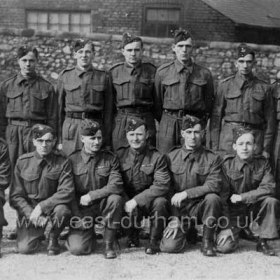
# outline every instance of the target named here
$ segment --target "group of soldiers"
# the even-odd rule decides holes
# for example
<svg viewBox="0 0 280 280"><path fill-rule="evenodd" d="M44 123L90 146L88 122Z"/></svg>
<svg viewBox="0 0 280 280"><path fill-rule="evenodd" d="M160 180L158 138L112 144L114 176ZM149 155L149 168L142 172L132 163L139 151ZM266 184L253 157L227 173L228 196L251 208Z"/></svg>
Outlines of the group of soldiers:
<svg viewBox="0 0 280 280"><path fill-rule="evenodd" d="M174 61L164 64L157 69L150 63L142 62L144 48L141 38L127 33L123 34L122 51L125 62L114 65L108 72L93 68L94 45L91 41L77 40L72 48L76 66L62 71L55 87L35 72L39 54L35 47L23 46L18 49L17 56L20 72L3 82L0 87L0 136L4 139L0 143L0 241L2 236L2 227L8 224L4 217L5 189L10 186L9 196L10 204L17 212L17 248L20 253L27 254L36 252L40 247L46 227L50 225L47 250L49 255L55 255L60 253L59 236L65 227L70 227L65 246L74 255L91 254L96 244L95 224L101 224L104 228L103 238L105 259L117 258L115 246L117 232L126 231L128 248L139 247L139 233L144 216L149 219L149 241L145 249L146 254L155 254L159 252L176 253L197 240L197 224L203 224L201 252L206 256L216 256L216 252L227 253L236 251L241 230L249 231L251 224L258 225L258 238L256 250L270 256L275 255L275 251L267 241L278 238L280 207L275 179L280 184L279 160L280 132L276 131L280 114L280 88L277 82L272 86L254 76L255 53L246 43L238 46L235 65L237 70L236 74L220 82L215 93L211 71L195 63L192 57L193 39L188 31L178 29L175 33L172 48L176 57Z"/></svg>

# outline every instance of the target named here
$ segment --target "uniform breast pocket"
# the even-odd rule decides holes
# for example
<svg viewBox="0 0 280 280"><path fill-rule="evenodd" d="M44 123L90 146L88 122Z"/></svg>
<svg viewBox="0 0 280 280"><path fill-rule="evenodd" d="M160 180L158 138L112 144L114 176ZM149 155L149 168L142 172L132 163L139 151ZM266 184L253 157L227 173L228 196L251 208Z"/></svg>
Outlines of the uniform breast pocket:
<svg viewBox="0 0 280 280"><path fill-rule="evenodd" d="M233 186L235 191L238 191L243 180L244 175L240 172L238 171L230 170L228 171L227 172L227 176L229 177L231 184L231 186Z"/></svg>
<svg viewBox="0 0 280 280"><path fill-rule="evenodd" d="M80 105L81 101L79 100L81 100L80 96L81 92L81 85L79 84L72 85L70 84L66 84L65 87L66 94L65 98L66 100L66 104L76 105Z"/></svg>
<svg viewBox="0 0 280 280"><path fill-rule="evenodd" d="M73 165L74 180L75 184L75 189L78 194L84 194L91 190L90 189L88 186L88 179L89 181L88 174L88 170L85 166L81 165Z"/></svg>
<svg viewBox="0 0 280 280"><path fill-rule="evenodd" d="M96 177L98 181L98 187L100 188L104 186L108 183L108 181L110 174L110 167L108 166L99 166L98 168L97 166L96 173Z"/></svg>
<svg viewBox="0 0 280 280"><path fill-rule="evenodd" d="M226 108L226 110L231 113L238 113L241 107L241 91L239 90L235 90L230 92L229 91L226 95L227 110Z"/></svg>
<svg viewBox="0 0 280 280"><path fill-rule="evenodd" d="M149 79L140 78L138 83L139 89L139 97L144 100L151 101L153 100L153 95L152 97L153 89L153 85L154 81Z"/></svg>
<svg viewBox="0 0 280 280"><path fill-rule="evenodd" d="M114 87L116 91L117 95L117 100L129 99L130 85L130 79L126 78L128 79L119 79L113 80Z"/></svg>
<svg viewBox="0 0 280 280"><path fill-rule="evenodd" d="M142 171L141 175L142 179L145 184L150 185L153 183L154 177L154 166L151 164L147 164L149 165L142 165L140 170Z"/></svg>
<svg viewBox="0 0 280 280"><path fill-rule="evenodd" d="M38 114L45 115L46 113L47 102L48 94L46 93L31 93L30 98L30 108L31 112L37 113Z"/></svg>
<svg viewBox="0 0 280 280"><path fill-rule="evenodd" d="M191 105L195 105L199 104L200 108L201 106L204 107L200 109L205 109L205 104L204 97L203 93L206 86L207 82L206 80L200 80L196 79L198 80L193 80L189 82L189 89L188 87L189 96L191 100Z"/></svg>
<svg viewBox="0 0 280 280"><path fill-rule="evenodd" d="M197 177L198 186L199 185L203 185L205 182L210 172L210 166L205 166L201 167L198 167L196 171Z"/></svg>
<svg viewBox="0 0 280 280"><path fill-rule="evenodd" d="M96 105L100 106L104 104L104 98L105 94L104 90L104 85L93 85L90 89L89 96L89 100L88 100L91 105Z"/></svg>
<svg viewBox="0 0 280 280"><path fill-rule="evenodd" d="M46 185L42 187L44 187L44 189L40 190L40 193L44 194L43 197L47 197L46 198L53 195L57 190L58 183L61 172L62 171L56 171L52 172L46 173L44 177Z"/></svg>
<svg viewBox="0 0 280 280"><path fill-rule="evenodd" d="M257 188L262 180L263 176L263 172L261 171L259 171L253 174L253 183L255 187L256 185L256 189Z"/></svg>
<svg viewBox="0 0 280 280"><path fill-rule="evenodd" d="M263 91L257 90L258 91L254 91L252 94L250 110L253 112L257 113L258 112L262 112L263 110L263 101L265 98L265 93Z"/></svg>
<svg viewBox="0 0 280 280"><path fill-rule="evenodd" d="M36 197L38 193L39 175L40 174L33 173L35 174L29 173L21 173L21 177L23 178L24 182L24 187L26 192L28 196L28 197L32 199Z"/></svg>
<svg viewBox="0 0 280 280"><path fill-rule="evenodd" d="M179 78L167 78L163 80L162 83L164 87L165 92L164 95L164 100L170 101L174 101L173 102L178 99L179 92L180 90L179 85L180 87L180 82ZM179 100L178 100L179 102L181 101Z"/></svg>
<svg viewBox="0 0 280 280"><path fill-rule="evenodd" d="M185 167L184 167L180 165L171 165L170 169L172 174L174 186L177 191L181 189L181 188L185 189L186 176L186 172Z"/></svg>
<svg viewBox="0 0 280 280"><path fill-rule="evenodd" d="M22 112L23 108L22 100L23 96L23 91L9 92L11 91L7 92L7 97L8 101L7 106L7 111L12 112Z"/></svg>

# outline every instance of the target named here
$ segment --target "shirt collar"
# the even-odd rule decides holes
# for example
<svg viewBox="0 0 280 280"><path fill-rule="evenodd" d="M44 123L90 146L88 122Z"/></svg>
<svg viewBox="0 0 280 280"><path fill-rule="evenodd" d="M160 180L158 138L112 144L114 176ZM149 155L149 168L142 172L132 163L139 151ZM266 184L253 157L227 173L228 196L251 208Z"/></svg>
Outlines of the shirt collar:
<svg viewBox="0 0 280 280"><path fill-rule="evenodd" d="M238 156L236 155L235 161L236 161L237 168L240 172L242 170L245 165L248 165L251 169L252 165L253 159L252 159L248 161L243 160Z"/></svg>
<svg viewBox="0 0 280 280"><path fill-rule="evenodd" d="M81 155L84 162L87 163L92 159L90 158L94 158L95 157L97 153L90 154L86 152L84 148L83 148L81 152Z"/></svg>
<svg viewBox="0 0 280 280"><path fill-rule="evenodd" d="M93 67L91 63L90 66L86 69L88 70L84 70L80 68L76 65L75 69L77 76L81 77L83 74L89 72L93 70Z"/></svg>
<svg viewBox="0 0 280 280"><path fill-rule="evenodd" d="M190 150L186 149L185 145L182 146L183 156L183 160L184 160L189 157L190 158L192 158L196 160L194 161L198 161L199 157L200 159L201 152L203 149L203 147L201 146L194 150Z"/></svg>
<svg viewBox="0 0 280 280"><path fill-rule="evenodd" d="M246 81L249 83L254 79L254 77L252 73L249 76L248 74L248 79L245 79L237 72L235 76L235 81L237 84L239 88L240 89L241 89Z"/></svg>
<svg viewBox="0 0 280 280"><path fill-rule="evenodd" d="M190 75L193 71L193 63L192 59L190 65L186 66L185 66L180 62L176 59L175 62L175 67L178 73L179 73L185 69L187 69L190 73Z"/></svg>
<svg viewBox="0 0 280 280"><path fill-rule="evenodd" d="M32 81L36 80L37 76L36 72L35 72L28 78L24 77L21 73L22 72L19 72L16 79L17 84L21 84L23 81Z"/></svg>
<svg viewBox="0 0 280 280"><path fill-rule="evenodd" d="M33 153L38 165L38 166L44 161L48 162L47 163L47 165L51 165L53 157L53 152L52 152L46 156L43 157L39 155L37 151L34 151Z"/></svg>
<svg viewBox="0 0 280 280"><path fill-rule="evenodd" d="M142 74L141 73L141 68L142 70L141 64L142 66L141 60L140 62L135 65L136 66L129 65L129 64L125 62L124 64L126 69L130 76L131 75L135 73L138 75Z"/></svg>

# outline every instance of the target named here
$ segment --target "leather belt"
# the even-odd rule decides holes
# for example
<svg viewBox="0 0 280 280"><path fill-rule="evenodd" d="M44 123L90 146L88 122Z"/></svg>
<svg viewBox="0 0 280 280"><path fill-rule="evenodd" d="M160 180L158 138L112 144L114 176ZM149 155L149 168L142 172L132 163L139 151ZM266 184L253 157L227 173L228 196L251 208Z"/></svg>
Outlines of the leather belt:
<svg viewBox="0 0 280 280"><path fill-rule="evenodd" d="M186 110L172 110L164 109L164 111L166 114L180 118L182 118L186 115L189 115L197 117L202 119L206 119L206 115L204 115L201 113L188 111Z"/></svg>
<svg viewBox="0 0 280 280"><path fill-rule="evenodd" d="M260 130L263 130L263 124L252 124L244 122L239 122L229 121L225 120L225 122L230 124L235 125L241 126L245 128Z"/></svg>
<svg viewBox="0 0 280 280"><path fill-rule="evenodd" d="M119 112L126 114L126 113L130 114L128 113L136 114L147 113L151 113L151 108L149 107L128 107L126 108L119 108L118 111Z"/></svg>
<svg viewBox="0 0 280 280"><path fill-rule="evenodd" d="M8 122L9 124L19 126L23 126L28 127L38 123L41 124L46 124L46 120L32 120L28 119L30 120L20 119L9 119Z"/></svg>
<svg viewBox="0 0 280 280"><path fill-rule="evenodd" d="M99 112L94 113L82 112L66 112L66 117L77 119L102 119L102 114Z"/></svg>

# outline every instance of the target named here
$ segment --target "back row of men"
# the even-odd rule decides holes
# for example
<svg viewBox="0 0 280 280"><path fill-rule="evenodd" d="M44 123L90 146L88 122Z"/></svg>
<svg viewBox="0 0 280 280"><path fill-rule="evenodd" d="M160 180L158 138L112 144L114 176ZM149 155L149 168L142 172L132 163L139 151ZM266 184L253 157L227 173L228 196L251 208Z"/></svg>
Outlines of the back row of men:
<svg viewBox="0 0 280 280"><path fill-rule="evenodd" d="M221 82L215 95L212 77L209 70L196 64L191 57L193 42L189 32L181 30L175 33L172 48L177 58L172 62L163 65L157 69L151 64L142 62L143 44L141 38L124 33L122 45L122 51L126 62L115 65L108 73L91 67L94 56L94 45L88 41L76 41L74 47L74 57L77 61L76 67L62 71L56 89L48 82L36 74L35 68L39 54L35 47L20 47L18 53L19 73L1 84L0 91L1 105L0 116L1 134L7 141L12 168L14 169L18 156L34 150L31 128L36 123L46 124L53 128L58 137L58 147L62 149L67 156L82 148L80 130L81 122L85 119L94 120L104 127L104 146L115 151L126 143L126 126L135 117L141 118L147 126L149 143L157 147L164 155L173 147L181 143L182 118L187 114L200 119L203 128L210 118L210 147L215 151L229 154L232 150L233 128L248 128L253 132L256 143L256 153L271 159L277 180L280 184L278 161L280 141L276 141L280 135L274 133L278 115L278 84L271 87L251 74L255 60L255 52L243 43L238 47L236 60L237 74ZM160 121L156 140L155 120Z"/></svg>

